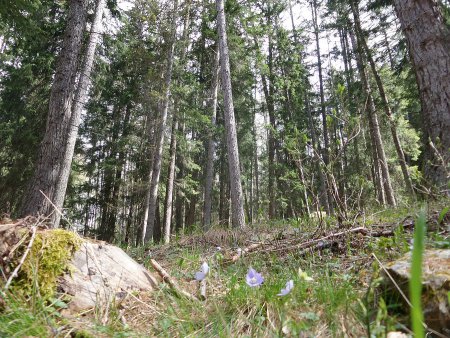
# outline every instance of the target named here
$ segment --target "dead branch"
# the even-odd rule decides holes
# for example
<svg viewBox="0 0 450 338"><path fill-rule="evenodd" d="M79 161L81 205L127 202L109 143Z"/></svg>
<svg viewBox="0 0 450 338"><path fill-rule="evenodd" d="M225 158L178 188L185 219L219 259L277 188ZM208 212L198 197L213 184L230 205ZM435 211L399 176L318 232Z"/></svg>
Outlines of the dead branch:
<svg viewBox="0 0 450 338"><path fill-rule="evenodd" d="M158 262L157 263L154 259L150 259L150 262L153 268L156 270L163 280L166 283L179 295L181 295L193 301L199 301L199 299L193 295L186 291L182 289L174 279L160 266Z"/></svg>
<svg viewBox="0 0 450 338"><path fill-rule="evenodd" d="M239 252L233 256L232 255L231 262L236 262L243 254L248 253L255 250L260 247L264 245L266 243L261 242L259 243L254 243L247 247L243 249Z"/></svg>
<svg viewBox="0 0 450 338"><path fill-rule="evenodd" d="M277 248L270 250L270 252L274 252L288 250L302 249L306 249L315 246L319 246L317 247L323 246L325 242L326 244L331 239L344 235L352 233L360 233L364 235L368 234L368 230L366 228L362 227L358 227L352 229L331 234L327 236L314 240L294 245L289 247Z"/></svg>

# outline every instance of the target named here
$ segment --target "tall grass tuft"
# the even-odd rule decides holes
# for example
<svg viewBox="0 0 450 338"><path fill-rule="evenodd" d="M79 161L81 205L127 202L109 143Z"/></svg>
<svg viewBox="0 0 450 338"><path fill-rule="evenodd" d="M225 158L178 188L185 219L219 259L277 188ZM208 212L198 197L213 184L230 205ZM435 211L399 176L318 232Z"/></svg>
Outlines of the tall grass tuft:
<svg viewBox="0 0 450 338"><path fill-rule="evenodd" d="M412 254L411 273L411 277L409 286L411 305L412 303L411 316L412 326L415 337L419 338L424 337L423 314L421 305L422 283L421 279L422 277L422 266L424 246L425 233L426 221L425 210L422 209L417 220L414 232L414 241Z"/></svg>

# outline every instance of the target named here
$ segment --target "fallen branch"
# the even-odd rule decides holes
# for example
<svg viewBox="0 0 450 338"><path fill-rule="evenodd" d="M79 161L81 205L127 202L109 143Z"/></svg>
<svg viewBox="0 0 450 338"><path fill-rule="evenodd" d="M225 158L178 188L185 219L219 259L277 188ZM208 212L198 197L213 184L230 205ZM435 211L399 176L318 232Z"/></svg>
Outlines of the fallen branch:
<svg viewBox="0 0 450 338"><path fill-rule="evenodd" d="M18 272L23 264L31 249L36 235L37 226L32 226L32 235L29 243L20 261L7 281L4 288L5 292L9 287L12 282L12 281L18 274Z"/></svg>
<svg viewBox="0 0 450 338"><path fill-rule="evenodd" d="M239 252L233 256L232 255L231 262L235 262L244 254L251 252L260 247L265 243L261 242L259 243L254 243L247 247L243 249Z"/></svg>
<svg viewBox="0 0 450 338"><path fill-rule="evenodd" d="M331 234L327 236L314 240L298 244L293 246L280 248L276 248L269 251L274 252L288 250L302 249L306 249L314 246L321 247L331 239L344 235L352 233L354 234L356 233L360 233L364 235L368 235L368 231L366 228L362 227L358 227L352 229Z"/></svg>
<svg viewBox="0 0 450 338"><path fill-rule="evenodd" d="M150 262L153 268L156 270L163 280L166 283L178 294L183 296L191 300L195 301L199 301L199 299L193 295L186 291L182 289L174 279L160 266L158 262L157 263L154 259L150 259Z"/></svg>

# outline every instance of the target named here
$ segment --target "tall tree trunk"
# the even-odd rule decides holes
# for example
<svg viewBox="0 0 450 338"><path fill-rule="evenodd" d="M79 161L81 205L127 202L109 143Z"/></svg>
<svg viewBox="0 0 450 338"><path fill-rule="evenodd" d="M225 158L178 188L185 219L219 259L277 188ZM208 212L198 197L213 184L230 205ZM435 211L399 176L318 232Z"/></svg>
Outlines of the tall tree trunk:
<svg viewBox="0 0 450 338"><path fill-rule="evenodd" d="M171 141L169 153L169 168L166 187L165 207L164 216L164 243L169 244L170 240L172 213L173 189L174 185L175 173L176 153L177 143L177 137L176 135L178 127L178 120L174 114L172 124Z"/></svg>
<svg viewBox="0 0 450 338"><path fill-rule="evenodd" d="M430 163L426 168L426 176L434 183L440 186L448 188L450 169L449 171L450 155L450 78L449 74L450 64L450 31L441 12L439 1L435 0L394 0L395 9L408 43L418 86L422 108L422 115L425 122L425 127L427 147L426 156Z"/></svg>
<svg viewBox="0 0 450 338"><path fill-rule="evenodd" d="M76 93L74 99L73 106L65 152L60 178L58 183L59 189L57 189L54 202L57 208L61 210L63 206L68 182L70 174L74 151L81 119L81 114L87 99L88 90L91 83L91 75L93 67L95 55L95 51L98 44L102 28L102 20L105 4L105 0L97 0L94 16L90 31L88 43L85 52L83 63L80 72L80 76ZM60 215L56 212L54 223L57 228L60 221Z"/></svg>
<svg viewBox="0 0 450 338"><path fill-rule="evenodd" d="M256 214L256 217L252 215L252 221L253 221L259 217L259 200L260 202L259 176L258 153L257 148L258 148L256 136L256 111L254 111L253 122L252 132L253 142L253 164L254 162L253 169L254 174L252 178L252 181L254 176L255 198L255 205L253 214Z"/></svg>
<svg viewBox="0 0 450 338"><path fill-rule="evenodd" d="M183 181L185 169L184 166L183 154L181 152L176 160L178 163L177 165L178 171L176 179L178 184L178 187L176 195L175 208L175 213L174 218L176 231L180 231L184 229L184 210L185 200L183 188L180 183ZM185 128L184 117L180 124L179 129L179 136L180 134L183 138L185 133Z"/></svg>
<svg viewBox="0 0 450 338"><path fill-rule="evenodd" d="M324 142L323 155L323 161L326 167L326 173L327 179L324 183L327 197L328 201L327 206L327 211L329 215L333 213L333 199L331 189L332 188L328 186L331 180L327 172L332 169L329 166L329 138L327 122L326 110L324 92L323 84L322 65L320 49L319 36L319 31L317 19L317 0L313 0L311 3L314 32L316 44L317 63L318 69L319 80L320 102L322 121L322 126Z"/></svg>
<svg viewBox="0 0 450 338"><path fill-rule="evenodd" d="M375 106L372 96L370 85L368 80L364 62L362 56L362 52L361 43L359 37L356 41L351 31L351 36L355 51L358 68L366 97L370 131L372 141L374 155L374 160L375 168L378 163L382 176L382 183L388 204L392 206L396 206L396 201L394 196L394 192L392 188L391 181L386 158L379 124ZM381 186L381 182L377 183ZM380 186L378 190L382 190Z"/></svg>
<svg viewBox="0 0 450 338"><path fill-rule="evenodd" d="M220 177L219 175L220 180L219 187L219 222L224 223L228 225L229 213L229 177L227 168L226 157L225 150L226 152L226 142L225 138L221 141L220 158Z"/></svg>
<svg viewBox="0 0 450 338"><path fill-rule="evenodd" d="M113 224L111 228L109 222L109 216L116 211L112 209L112 204L117 166L116 158L118 153L119 136L121 125L120 116L121 118L122 108L118 102L113 108L112 115L112 119L111 136L104 148L104 153L106 154L105 159L102 163L102 171L103 175L102 180L102 186L100 198L100 204L101 212L100 223L98 227L98 239L110 242L114 239L115 229L115 224Z"/></svg>
<svg viewBox="0 0 450 338"><path fill-rule="evenodd" d="M275 123L275 116L273 98L273 90L269 91L268 81L265 75L262 75L263 90L265 97L269 119L270 126L268 130L268 138L267 142L268 150L268 185L269 207L268 213L269 219L273 219L275 216L275 139L274 134L276 126ZM271 50L270 46L268 50Z"/></svg>
<svg viewBox="0 0 450 338"><path fill-rule="evenodd" d="M118 213L119 195L122 183L122 175L125 163L125 149L116 149L121 145L117 145L113 146L113 151L110 157L114 160L117 155L117 161L115 165L115 178L114 176L110 197L108 197L107 213L104 225L107 236L101 239L111 242L114 238ZM130 106L127 106L123 122L122 123L122 130L120 138L115 142L118 143L126 138L127 138L130 130L129 125L132 110Z"/></svg>
<svg viewBox="0 0 450 338"><path fill-rule="evenodd" d="M227 137L227 146L230 182L231 194L231 199L233 227L238 228L245 228L245 220L241 179L236 127L232 94L231 79L226 29L224 6L224 0L216 0L219 41L221 66L222 84L224 99L224 112L225 126Z"/></svg>
<svg viewBox="0 0 450 338"><path fill-rule="evenodd" d="M218 89L220 65L220 54L218 48L215 53L214 62L212 70L212 78L210 92L208 97L207 106L211 111L211 126L208 137L207 148L206 170L205 181L205 185L203 219L203 224L204 230L209 229L211 222L212 194L214 175L214 157L215 149L214 130L216 123Z"/></svg>
<svg viewBox="0 0 450 338"><path fill-rule="evenodd" d="M274 97L275 93L274 85L273 64L273 49L274 49L271 30L269 31L268 38L268 66L269 70L268 79L263 75L262 76L263 88L266 101L269 118L270 127L268 135L268 162L269 171L268 184L269 206L269 219L275 218L276 204L276 194L275 180L276 176L275 169L275 164L276 142L274 134L276 130L275 109ZM267 22L269 26L272 19L271 14L271 9L269 8L267 16Z"/></svg>
<svg viewBox="0 0 450 338"><path fill-rule="evenodd" d="M47 216L53 212L53 205L47 200L45 196L54 203L56 197L62 195L64 200L66 186L62 187L60 185L66 151L66 141L70 132L70 124L72 113L72 103L75 90L75 80L77 75L78 61L82 43L83 31L85 27L87 0L69 0L68 20L64 35L62 48L58 59L54 81L51 89L45 134L41 144L34 174L28 185L20 212L22 216L39 214ZM59 224L59 210L52 214L51 220L56 228ZM64 189L64 193L58 191Z"/></svg>
<svg viewBox="0 0 450 338"><path fill-rule="evenodd" d="M305 95L305 101L306 109L308 120L308 125L312 142L311 146L313 150L312 156L316 171L318 172L319 184L318 201L325 210L329 210L327 193L326 188L325 182L325 178L321 169L320 170L320 165L318 157L318 150L317 152L318 142L317 137L313 121L311 109L308 95Z"/></svg>
<svg viewBox="0 0 450 338"><path fill-rule="evenodd" d="M160 122L158 130L158 135L156 139L154 156L153 161L153 167L150 185L150 192L148 210L148 217L147 224L144 224L142 237L142 241L145 243L152 239L157 206L157 201L163 151L165 136L165 128L166 126L171 88L172 74L174 58L174 52L176 41L176 24L178 5L178 0L174 0L174 6L172 15L171 32L168 44L168 50L166 70L164 77L164 95L160 104L161 111Z"/></svg>
<svg viewBox="0 0 450 338"><path fill-rule="evenodd" d="M164 227L163 231L164 241L166 244L170 242L170 238L172 218L172 212L173 196L175 173L175 169L177 150L177 141L178 119L177 113L178 107L178 100L176 100L174 105L171 138L170 150L169 159L170 157L168 175L166 186L166 194L164 208ZM181 68L184 68L185 64L185 56L188 46L188 41L190 21L190 1L186 1L186 12L184 18L184 23L182 43L182 49L180 59Z"/></svg>
<svg viewBox="0 0 450 338"><path fill-rule="evenodd" d="M352 0L350 2L355 22L355 26L356 30L366 54L368 60L378 88L384 111L388 119L392 136L397 154L398 159L402 172L405 184L409 193L415 201L416 197L411 178L409 174L403 150L398 135L396 126L393 120L390 105L380 76L370 50L368 46L361 27L358 5Z"/></svg>

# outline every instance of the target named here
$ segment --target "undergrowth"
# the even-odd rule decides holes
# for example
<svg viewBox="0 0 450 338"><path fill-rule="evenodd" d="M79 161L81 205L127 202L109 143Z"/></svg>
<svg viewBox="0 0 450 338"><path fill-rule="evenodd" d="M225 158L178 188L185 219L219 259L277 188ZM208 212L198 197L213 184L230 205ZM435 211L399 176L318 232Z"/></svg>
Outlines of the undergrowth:
<svg viewBox="0 0 450 338"><path fill-rule="evenodd" d="M152 293L130 294L123 302L115 304L108 309L108 313L94 311L83 317L73 318L69 321L58 315L65 302L34 300L10 297L6 299L6 305L0 316L0 336L16 337L27 336L45 337L70 334L74 337L185 337L324 337L357 336L384 337L389 331L405 330L404 318L408 311L400 302L387 302L380 288L380 267L373 257L385 262L392 260L411 250L412 231L399 226L391 237L366 237L350 236L341 244L299 256L296 252L261 252L257 254L245 254L235 262L230 262L230 257L236 253L241 244L237 238L214 242L214 238L195 233L188 238L181 238L168 246L155 246L130 252L135 259L146 264L150 257L156 259L186 291L198 295L199 283L192 278L203 262L207 262L210 268L206 281L207 297L205 301L192 301L178 296L163 282ZM317 222L299 219L290 223L280 222L255 226L246 233L247 238L262 238L266 235L312 236L316 238L338 229L332 225L337 223L331 219L321 223L322 233L317 231ZM387 223L399 224L409 217L415 219L417 215L398 209L391 212L383 211L360 218L351 226L360 226L364 223L376 225ZM259 286L253 287L247 286L245 278L250 266L263 275L265 281ZM424 247L438 247L448 240L448 235L429 233ZM277 296L289 280L293 281L294 287L286 296ZM200 242L206 237L213 242Z"/></svg>

